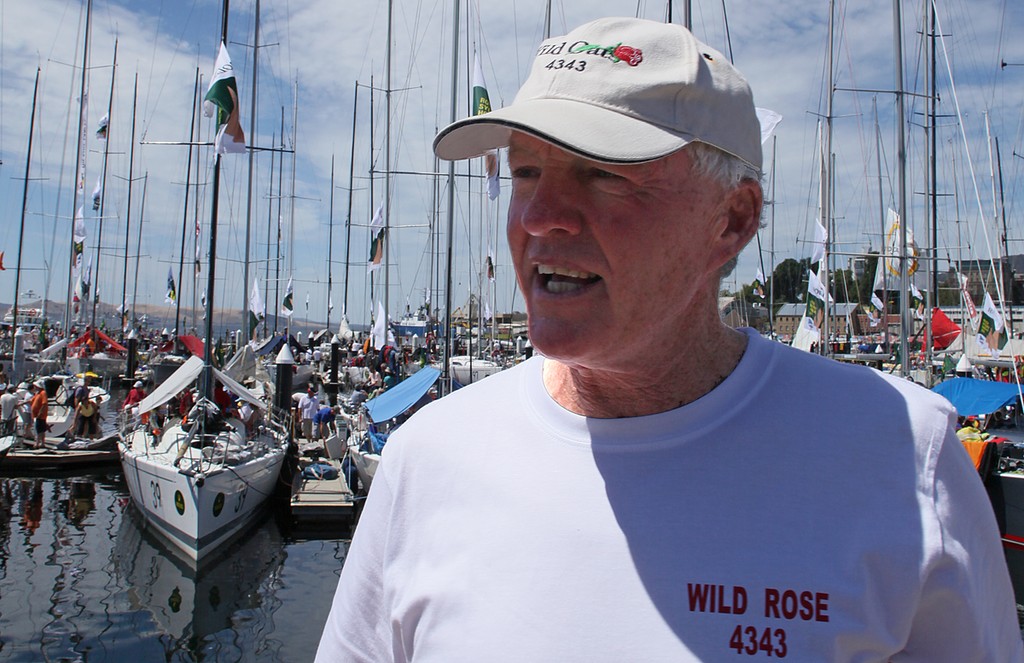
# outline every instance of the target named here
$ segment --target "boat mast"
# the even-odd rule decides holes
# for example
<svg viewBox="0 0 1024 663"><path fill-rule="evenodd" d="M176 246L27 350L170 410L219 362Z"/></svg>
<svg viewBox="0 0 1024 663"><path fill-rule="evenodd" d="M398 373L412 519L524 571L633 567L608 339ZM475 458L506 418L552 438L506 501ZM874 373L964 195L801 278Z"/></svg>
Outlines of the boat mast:
<svg viewBox="0 0 1024 663"><path fill-rule="evenodd" d="M830 244L834 235L832 224L832 127L835 86L834 79L834 26L835 4L834 0L829 1L828 42L826 59L827 73L827 85L825 131L822 138L823 144L821 169L821 223L826 231L825 254L822 258L818 270L818 276L824 288L825 295L823 305L825 312L820 333L819 354L826 355L830 354L831 314L829 307L830 294L829 281L829 261L832 253Z"/></svg>
<svg viewBox="0 0 1024 663"><path fill-rule="evenodd" d="M178 295L176 299L175 314L175 349L180 349L178 345L178 338L181 334L182 327L180 320L180 316L183 286L183 275L184 253L186 246L186 233L189 225L188 212L189 196L191 184L192 157L194 148L196 111L198 99L200 70L197 66L195 76L193 101L187 162L181 239L179 260L178 281Z"/></svg>
<svg viewBox="0 0 1024 663"><path fill-rule="evenodd" d="M329 332L330 328L331 300L332 294L332 287L333 281L332 277L333 257L333 223L334 201L335 156L332 152L329 203L329 234L328 249L327 272L327 302L326 327Z"/></svg>
<svg viewBox="0 0 1024 663"><path fill-rule="evenodd" d="M293 90L293 110L292 143L291 147L292 159L291 180L289 202L290 207L289 216L289 239L287 243L289 254L287 264L287 270L290 278L294 272L293 260L295 204L296 195L295 195L297 155L298 82L296 77ZM277 330L277 323L281 313L279 297L280 293L280 246L278 252L277 275L275 282L275 334ZM286 336L290 335L291 316L286 319ZM278 237L280 245L280 224L278 230Z"/></svg>
<svg viewBox="0 0 1024 663"><path fill-rule="evenodd" d="M248 177L244 253L243 258L243 272L244 270L242 293L243 304L241 308L243 320L247 320L248 300L251 229L252 219L252 204L254 164L255 150L248 150ZM253 67L249 137L250 143L255 145L255 123L258 79L257 71L259 39L260 0L255 0L253 60ZM250 341L250 326L247 322L243 326L243 339L246 344ZM226 27L224 40L226 44Z"/></svg>
<svg viewBox="0 0 1024 663"><path fill-rule="evenodd" d="M18 243L15 277L15 283L13 303L11 335L12 340L18 329L18 309L24 233L31 159L35 112L37 99L40 70L37 66L30 118L30 128L28 138L28 145L26 153L26 162L23 186L23 196ZM15 374L16 379L21 377Z"/></svg>
<svg viewBox="0 0 1024 663"><path fill-rule="evenodd" d="M129 255L128 250L130 239L132 188L133 190L133 171L136 122L138 75L136 72L134 81L131 138L129 157L128 187L125 238L125 255L123 269L121 307L121 338L124 338L126 323L126 297ZM177 286L180 290L180 274ZM176 295L176 302L181 297ZM177 330L177 319L175 327Z"/></svg>
<svg viewBox="0 0 1024 663"><path fill-rule="evenodd" d="M90 274L90 295L92 299L91 322L91 335L96 338L96 314L98 302L99 286L99 280L103 226L107 195L105 193L109 155L110 137L111 132L108 128L108 135L104 143L103 162L99 184L100 201L99 212L99 221L96 245L96 266L94 274ZM118 41L115 39L107 115L109 128L112 111L112 105L115 87Z"/></svg>
<svg viewBox="0 0 1024 663"><path fill-rule="evenodd" d="M455 161L448 161L448 200L446 273L445 300L445 332L442 383L449 393L452 389L451 385L450 362L452 355L452 286L454 216L455 200ZM452 77L450 107L450 123L457 121L457 96L459 27L460 0L454 0L452 28L453 35L452 44Z"/></svg>
<svg viewBox="0 0 1024 663"><path fill-rule="evenodd" d="M344 277L342 317L347 319L347 311L349 284L351 233L352 202L353 196L355 147L356 139L356 122L359 84L356 80L354 87L352 126L352 135L350 149L350 168L348 192L348 203L346 227L345 273ZM333 186L332 188L332 202L333 200Z"/></svg>
<svg viewBox="0 0 1024 663"><path fill-rule="evenodd" d="M214 390L213 369L213 320L215 311L214 302L217 231L221 154L215 149L215 156L212 181L212 194L208 268L208 278L206 296L205 334L204 347L204 368L202 380L202 396L212 403ZM221 43L227 42L229 0L224 0L222 7Z"/></svg>
<svg viewBox="0 0 1024 663"><path fill-rule="evenodd" d="M901 376L905 377L909 376L909 364L910 360L908 337L911 328L908 292L909 288L907 244L907 234L908 220L907 215L905 118L902 43L902 9L900 0L893 1L894 24L894 51L896 86L896 106L898 143L897 147L898 159L897 173L898 183L898 215L900 226L900 352Z"/></svg>
<svg viewBox="0 0 1024 663"><path fill-rule="evenodd" d="M85 174L84 162L85 124L85 113L87 101L87 79L89 44L91 21L92 0L86 0L86 10L85 33L80 86L78 136L78 142L75 165L76 171L75 181L72 198L72 221L70 235L70 258L67 285L67 298L64 319L64 333L66 338L70 338L71 306L75 252L74 228L79 202L78 194L81 189L84 198ZM61 353L66 356L66 349Z"/></svg>
<svg viewBox="0 0 1024 663"><path fill-rule="evenodd" d="M136 279L134 280L131 313L131 318L134 324L136 317L136 308L138 284L139 265L141 254L141 248L142 228L144 220L144 216L146 197L148 186L148 170L143 177L143 190L139 216L139 225L137 237L137 245L135 257L135 269ZM179 279L178 290L179 288L178 298L180 298L182 286Z"/></svg>
<svg viewBox="0 0 1024 663"><path fill-rule="evenodd" d="M391 126L392 112L391 108L392 60L393 0L388 0L388 14L386 60L385 109L385 154L384 229L383 263L384 277L384 344L387 344L389 325L390 308L389 304L390 286L390 224L391 194Z"/></svg>

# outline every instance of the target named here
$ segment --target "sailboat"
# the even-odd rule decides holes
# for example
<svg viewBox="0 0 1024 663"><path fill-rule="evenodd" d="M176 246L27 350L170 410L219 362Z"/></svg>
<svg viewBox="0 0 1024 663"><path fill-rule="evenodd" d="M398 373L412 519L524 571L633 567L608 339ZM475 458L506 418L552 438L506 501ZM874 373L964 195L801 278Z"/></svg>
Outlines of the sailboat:
<svg viewBox="0 0 1024 663"><path fill-rule="evenodd" d="M259 514L276 487L285 458L289 436L287 414L275 411L258 395L212 365L213 315L207 315L203 358L192 356L154 391L124 413L119 448L125 476L133 501L147 523L190 558L200 560L243 532ZM206 95L207 115L217 111L218 126L212 188L210 243L206 301L209 312L214 310L217 223L221 154L246 151L245 140L237 116L237 94L234 75L226 47L227 6L225 1L221 42L215 74ZM246 422L240 417L247 406L254 411Z"/></svg>

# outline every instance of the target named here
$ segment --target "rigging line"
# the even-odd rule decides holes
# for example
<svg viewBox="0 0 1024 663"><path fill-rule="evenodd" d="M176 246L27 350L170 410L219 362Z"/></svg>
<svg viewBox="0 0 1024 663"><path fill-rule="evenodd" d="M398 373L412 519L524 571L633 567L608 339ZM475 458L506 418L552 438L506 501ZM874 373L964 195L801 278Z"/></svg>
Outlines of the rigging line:
<svg viewBox="0 0 1024 663"><path fill-rule="evenodd" d="M162 1L154 30L153 47L153 56L150 61L150 74L147 78L147 87L143 105L151 110L148 115L143 117L140 141L146 139L148 128L156 114L161 110L160 100L171 75L171 70L182 48L188 43L184 37L189 31L189 24L196 7L198 0L193 0L184 19L181 30L174 42L174 47L171 57L166 60L166 70L157 90L155 98L151 105L152 83L156 78L153 74L155 65L158 59L156 55L157 49L161 42L160 37L161 33L160 26L164 19Z"/></svg>
<svg viewBox="0 0 1024 663"><path fill-rule="evenodd" d="M984 222L985 214L969 143L964 129L963 116L952 71L949 55L939 13L935 11L934 15L939 34L939 39L942 46L944 59L949 77L949 83L955 109L960 128L960 134L963 139L965 153L980 220ZM994 258L990 240L986 231L984 235L987 249L994 268ZM997 282L996 286L997 294L1001 300L1003 299L1002 284Z"/></svg>

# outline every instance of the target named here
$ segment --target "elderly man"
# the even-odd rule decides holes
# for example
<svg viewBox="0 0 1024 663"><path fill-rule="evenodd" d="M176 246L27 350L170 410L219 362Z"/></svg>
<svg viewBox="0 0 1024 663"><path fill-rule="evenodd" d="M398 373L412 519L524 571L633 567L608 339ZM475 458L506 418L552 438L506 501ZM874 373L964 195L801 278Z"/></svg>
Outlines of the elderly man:
<svg viewBox="0 0 1024 663"><path fill-rule="evenodd" d="M601 19L539 46L530 76L511 106L453 124L435 139L435 153L446 159L470 158L507 145L513 188L506 231L517 276L528 307L530 340L540 355L423 408L390 437L349 552L319 648L317 661L710 661L783 658L796 661L1018 661L1024 659L1013 597L990 503L952 428L956 416L947 402L914 385L863 367L844 366L723 325L716 306L720 280L758 227L762 204L760 132L749 85L727 60L679 26L632 19Z"/></svg>

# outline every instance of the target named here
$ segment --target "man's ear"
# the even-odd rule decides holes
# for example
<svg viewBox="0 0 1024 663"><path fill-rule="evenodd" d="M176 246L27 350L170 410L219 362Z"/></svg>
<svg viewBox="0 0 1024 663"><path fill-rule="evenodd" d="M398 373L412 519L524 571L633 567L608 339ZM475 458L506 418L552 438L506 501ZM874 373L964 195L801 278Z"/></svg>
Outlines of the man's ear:
<svg viewBox="0 0 1024 663"><path fill-rule="evenodd" d="M763 192L759 183L752 179L745 179L727 191L721 205L718 219L719 229L716 239L719 262L723 264L736 257L755 235L760 226L763 203Z"/></svg>

